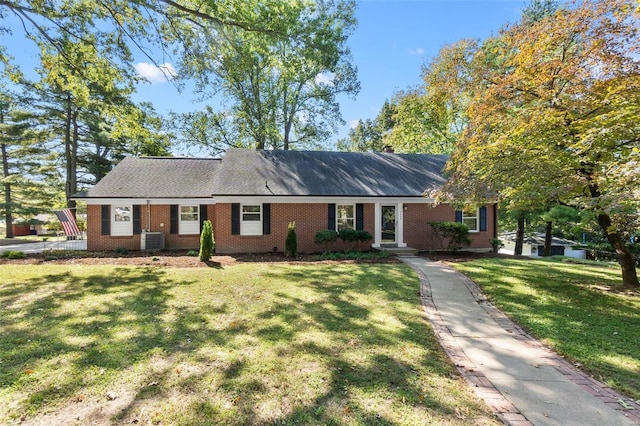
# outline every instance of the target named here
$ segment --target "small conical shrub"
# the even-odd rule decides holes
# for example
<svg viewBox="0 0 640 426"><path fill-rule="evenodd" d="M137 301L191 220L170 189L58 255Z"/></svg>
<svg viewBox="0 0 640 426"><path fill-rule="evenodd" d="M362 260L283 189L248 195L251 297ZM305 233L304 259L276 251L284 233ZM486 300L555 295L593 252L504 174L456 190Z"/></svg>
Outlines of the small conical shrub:
<svg viewBox="0 0 640 426"><path fill-rule="evenodd" d="M209 261L213 253L215 245L214 237L211 223L208 219L203 222L203 226L200 238L200 246L199 257L201 261Z"/></svg>
<svg viewBox="0 0 640 426"><path fill-rule="evenodd" d="M295 222L290 222L288 226L288 231L285 243L285 252L286 256L291 257L297 257L298 253L297 242L297 237L295 229Z"/></svg>

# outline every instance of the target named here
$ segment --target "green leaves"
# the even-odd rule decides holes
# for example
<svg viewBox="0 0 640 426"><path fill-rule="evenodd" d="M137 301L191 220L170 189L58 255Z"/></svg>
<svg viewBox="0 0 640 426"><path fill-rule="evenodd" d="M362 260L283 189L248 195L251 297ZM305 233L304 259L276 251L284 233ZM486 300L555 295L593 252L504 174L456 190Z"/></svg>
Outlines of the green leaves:
<svg viewBox="0 0 640 426"><path fill-rule="evenodd" d="M640 200L637 196L638 168L633 150L639 143L640 125L640 63L636 58L640 49L639 24L640 16L628 0L598 0L575 4L504 29L500 36L487 41L474 52L464 69L471 99L467 109L468 124L453 154L450 164L451 179L444 191L470 199L480 198L483 187L495 190L511 209L530 211L557 202L595 213L607 237L620 253L626 253L619 231L630 222L625 217L638 215ZM622 270L630 286L635 275L632 261Z"/></svg>
<svg viewBox="0 0 640 426"><path fill-rule="evenodd" d="M295 144L307 146L325 141L342 120L336 98L339 93L354 94L359 90L354 68L351 64L346 39L354 25L352 2L340 0L324 2L248 2L242 6L236 5L247 19L271 23L273 32L268 33L243 31L233 27L204 26L199 36L200 43L189 45L190 53L182 62L182 73L195 79L201 92L207 94L221 94L226 108L218 111L208 110L207 115L218 114L221 119L205 131L214 133L215 140L249 147L287 149Z"/></svg>

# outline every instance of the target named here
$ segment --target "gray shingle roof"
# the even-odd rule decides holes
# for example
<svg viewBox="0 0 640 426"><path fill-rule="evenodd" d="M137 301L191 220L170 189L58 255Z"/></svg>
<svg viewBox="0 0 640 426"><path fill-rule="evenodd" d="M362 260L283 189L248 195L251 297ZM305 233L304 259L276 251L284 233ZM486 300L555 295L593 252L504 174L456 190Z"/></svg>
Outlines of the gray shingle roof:
<svg viewBox="0 0 640 426"><path fill-rule="evenodd" d="M162 157L127 157L116 165L114 169L110 172L92 188L82 194L81 198L194 198L211 197L212 189L215 173L220 168L221 159L205 159Z"/></svg>
<svg viewBox="0 0 640 426"><path fill-rule="evenodd" d="M443 155L301 151L262 151L232 148L228 150L223 159L205 159L162 157L127 157L122 161L96 185L85 193L78 194L78 198L201 198L214 196L332 196L355 197L422 197L424 190L441 187L445 180L441 173L448 157Z"/></svg>
<svg viewBox="0 0 640 426"><path fill-rule="evenodd" d="M239 149L229 149L225 155L213 185L213 194L221 196L245 195L316 196L375 196L420 197L426 189L438 188L445 182L442 171L448 157L442 155L376 153L360 153L305 151L262 151Z"/></svg>

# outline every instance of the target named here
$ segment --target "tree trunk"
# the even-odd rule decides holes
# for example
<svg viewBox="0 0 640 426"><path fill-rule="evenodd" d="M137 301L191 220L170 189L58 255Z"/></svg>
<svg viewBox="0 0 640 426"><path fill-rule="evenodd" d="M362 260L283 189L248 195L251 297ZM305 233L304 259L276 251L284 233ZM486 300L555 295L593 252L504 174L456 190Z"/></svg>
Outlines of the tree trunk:
<svg viewBox="0 0 640 426"><path fill-rule="evenodd" d="M283 141L283 150L289 150L289 137L290 129L288 126L288 124L285 124L284 136Z"/></svg>
<svg viewBox="0 0 640 426"><path fill-rule="evenodd" d="M610 216L605 213L600 213L597 217L599 225L603 230L609 242L618 255L618 259L622 270L623 286L627 288L637 289L640 285L638 278L634 259L632 255L621 236L618 232L612 232L612 224Z"/></svg>
<svg viewBox="0 0 640 426"><path fill-rule="evenodd" d="M517 224L516 240L515 244L514 255L522 255L523 247L524 234L525 224L525 218L524 214L518 215Z"/></svg>
<svg viewBox="0 0 640 426"><path fill-rule="evenodd" d="M546 223L545 234L545 242L543 256L547 257L551 256L552 231L552 221L547 221Z"/></svg>
<svg viewBox="0 0 640 426"><path fill-rule="evenodd" d="M74 110L71 95L67 96L67 107L65 125L65 152L66 174L66 183L65 188L66 204L70 209L75 218L76 201L70 198L77 193L77 162L78 140L78 133L77 118L78 112Z"/></svg>
<svg viewBox="0 0 640 426"><path fill-rule="evenodd" d="M637 289L640 286L635 265L635 261L632 255L621 236L618 232L614 230L610 216L604 212L597 214L597 220L599 225L604 232L611 246L616 252L618 256L618 260L622 270L623 286L627 288ZM588 187L592 197L597 198L601 196L599 188L596 183L591 183Z"/></svg>
<svg viewBox="0 0 640 426"><path fill-rule="evenodd" d="M13 229L12 205L11 201L11 184L7 182L4 184L5 198L5 214L6 234L6 238L14 238ZM3 172L3 177L7 178L9 175L9 167L6 146L3 142L1 145Z"/></svg>

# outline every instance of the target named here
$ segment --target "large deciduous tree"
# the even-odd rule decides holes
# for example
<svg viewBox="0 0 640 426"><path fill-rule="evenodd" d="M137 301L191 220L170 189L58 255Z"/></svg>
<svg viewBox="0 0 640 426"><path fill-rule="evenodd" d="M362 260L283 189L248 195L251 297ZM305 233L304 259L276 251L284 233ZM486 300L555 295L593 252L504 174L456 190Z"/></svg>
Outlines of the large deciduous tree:
<svg viewBox="0 0 640 426"><path fill-rule="evenodd" d="M423 67L422 74L424 84L422 88L397 95L393 127L385 139L385 143L402 152L415 152L441 154L450 153L467 123L466 110L469 100L467 85L469 78L467 68L461 65L466 63L477 45L471 40L463 40L454 44L443 47L437 56Z"/></svg>
<svg viewBox="0 0 640 426"><path fill-rule="evenodd" d="M26 33L27 37L58 51L65 59L67 51L60 40L66 38L76 43L92 44L96 50L111 49L127 49L129 45L134 45L155 64L157 59L150 54L149 46L160 49L165 57L183 40L188 44L191 40L184 40L183 27L187 25L195 29L207 26L231 27L268 34L272 32L272 22L279 22L276 14L269 20L259 21L251 20L252 14L247 12L259 7L260 3L255 0L207 1L195 3L188 0L97 0L93 1L71 0L60 2L45 2L37 0L0 0L0 19L12 17L20 21L22 30ZM92 27L95 38L87 39L84 32L77 29L86 26ZM0 22L0 32L11 33L18 28L7 27ZM0 49L0 54L12 53L10 47L8 53ZM69 65L73 65L73 60L69 60Z"/></svg>
<svg viewBox="0 0 640 426"><path fill-rule="evenodd" d="M337 149L340 151L363 152L377 152L382 151L386 144L385 138L393 128L395 122L394 118L396 105L386 99L381 110L375 119L359 120L355 126L349 130L348 137L337 140Z"/></svg>
<svg viewBox="0 0 640 426"><path fill-rule="evenodd" d="M473 193L485 187L497 192L513 207L533 207L555 202L593 212L602 230L619 257L625 287L639 287L634 260L623 238L625 218L640 211L637 189L640 184L639 147L640 141L640 10L632 0L587 0L558 10L551 16L505 28L499 37L485 42L475 53L470 63L473 98L468 109L469 123L452 157L450 189L456 185Z"/></svg>
<svg viewBox="0 0 640 426"><path fill-rule="evenodd" d="M245 12L252 21L260 22L278 20L272 33L250 32L234 27L208 26L202 31L198 29L199 39L188 47L189 54L181 66L181 73L196 78L199 89L205 96L216 94L223 98L223 107L209 131L219 134L212 139L217 142L235 140L242 146L257 148L289 149L295 146L313 146L325 142L342 120L336 96L340 94L354 95L359 89L354 66L350 63L350 54L346 42L355 25L354 4L351 0L283 1L262 1L259 6ZM184 115L185 119L201 120L199 115Z"/></svg>
<svg viewBox="0 0 640 426"><path fill-rule="evenodd" d="M398 152L409 153L449 154L466 125L466 107L470 100L467 88L469 80L467 63L477 47L477 43L469 40L463 40L452 45L443 47L435 58L423 67L422 72L423 86L396 93L391 101L386 101L377 117L373 120L361 120L349 133L348 137L338 141L338 149L356 151L377 151L388 145Z"/></svg>

